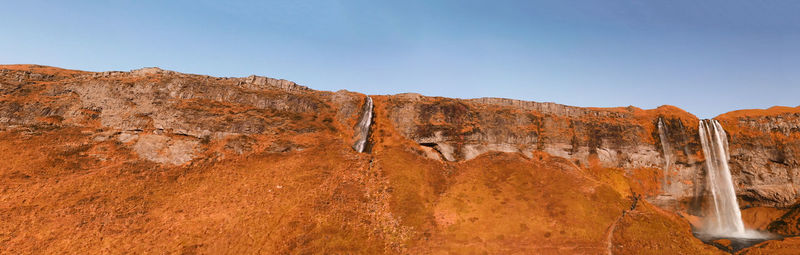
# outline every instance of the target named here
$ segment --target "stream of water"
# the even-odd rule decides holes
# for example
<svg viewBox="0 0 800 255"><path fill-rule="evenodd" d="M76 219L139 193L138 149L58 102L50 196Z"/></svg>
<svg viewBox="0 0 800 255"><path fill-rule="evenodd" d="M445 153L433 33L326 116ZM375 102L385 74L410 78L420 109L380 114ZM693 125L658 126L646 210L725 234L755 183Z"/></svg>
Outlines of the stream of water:
<svg viewBox="0 0 800 255"><path fill-rule="evenodd" d="M357 132L357 140L353 148L357 151L362 153L365 151L369 135L370 127L372 123L373 113L373 102L371 97L367 96L366 102L364 108L364 113L361 118L356 128Z"/></svg>

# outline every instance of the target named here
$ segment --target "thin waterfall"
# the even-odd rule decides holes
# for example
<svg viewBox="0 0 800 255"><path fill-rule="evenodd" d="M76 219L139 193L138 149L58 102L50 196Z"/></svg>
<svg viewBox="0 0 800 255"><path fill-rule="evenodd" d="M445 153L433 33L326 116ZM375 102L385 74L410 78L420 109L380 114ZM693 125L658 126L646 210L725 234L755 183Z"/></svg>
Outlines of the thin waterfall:
<svg viewBox="0 0 800 255"><path fill-rule="evenodd" d="M703 228L709 234L717 236L729 236L738 237L745 236L745 228L741 216L741 212L737 200L728 163L730 156L728 150L728 143L726 134L719 122L715 120L701 120L699 124L699 132L707 169L708 183L713 199L713 218L708 218L707 226Z"/></svg>
<svg viewBox="0 0 800 255"><path fill-rule="evenodd" d="M366 150L370 127L372 123L373 113L373 102L371 97L367 96L363 111L364 112L356 128L356 142L353 147L357 151L362 153Z"/></svg>
<svg viewBox="0 0 800 255"><path fill-rule="evenodd" d="M664 177L662 181L662 188L663 192L667 193L667 186L669 183L669 176L673 161L672 150L670 145L667 139L667 134L668 130L666 126L663 122L662 118L659 118L657 126L658 126L659 137L660 137L662 148L664 155L665 165L663 171Z"/></svg>

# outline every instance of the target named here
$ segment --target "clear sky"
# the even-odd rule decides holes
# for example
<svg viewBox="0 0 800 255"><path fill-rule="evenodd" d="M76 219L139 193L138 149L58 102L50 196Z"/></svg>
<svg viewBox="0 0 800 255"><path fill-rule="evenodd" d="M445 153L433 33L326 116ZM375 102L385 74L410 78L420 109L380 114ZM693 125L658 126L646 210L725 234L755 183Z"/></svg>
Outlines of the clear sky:
<svg viewBox="0 0 800 255"><path fill-rule="evenodd" d="M370 94L420 93L425 95L463 98L500 97L583 106L635 106L649 109L664 104L675 105L704 118L737 109L800 105L800 1L761 0L667 1L615 0L491 1L415 1L310 1L43 1L0 1L0 64L28 63L94 71L127 70L151 66L183 72L224 76L246 76L252 74L288 79L321 91L345 89Z"/></svg>

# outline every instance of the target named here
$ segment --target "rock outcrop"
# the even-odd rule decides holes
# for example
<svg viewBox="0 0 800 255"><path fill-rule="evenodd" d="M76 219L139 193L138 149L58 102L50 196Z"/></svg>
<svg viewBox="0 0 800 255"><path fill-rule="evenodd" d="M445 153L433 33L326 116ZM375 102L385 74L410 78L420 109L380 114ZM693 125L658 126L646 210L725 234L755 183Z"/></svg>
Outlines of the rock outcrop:
<svg viewBox="0 0 800 255"><path fill-rule="evenodd" d="M39 73L24 70L4 69L0 77L0 126L7 127L31 125L77 126L98 128L97 139L115 139L132 147L141 157L155 162L179 165L187 163L201 154L218 154L222 151L210 152L208 146L196 146L211 140L228 140L242 135L261 134L279 135L311 133L321 130L340 130L348 133L359 109L359 95L344 91L334 93L315 91L288 81L255 76L244 78L221 78L185 74L153 68L140 69L129 72L114 72L92 73L75 71L66 75Z"/></svg>

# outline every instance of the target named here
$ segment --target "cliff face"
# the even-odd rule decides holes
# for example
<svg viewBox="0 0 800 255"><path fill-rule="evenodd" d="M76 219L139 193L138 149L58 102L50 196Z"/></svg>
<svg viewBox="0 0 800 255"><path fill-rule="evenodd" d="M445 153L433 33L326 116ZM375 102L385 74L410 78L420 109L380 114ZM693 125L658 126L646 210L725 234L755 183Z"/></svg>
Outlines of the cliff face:
<svg viewBox="0 0 800 255"><path fill-rule="evenodd" d="M373 97L374 113L369 132L363 132L357 123L367 110L367 96L357 93L316 91L289 81L264 77L220 78L147 68L126 72L86 72L39 66L0 66L0 154L6 159L0 166L0 214L9 216L0 225L0 246L10 253L69 251L90 253L160 250L176 252L302 252L427 253L441 251L482 251L493 253L629 252L639 249L671 250L677 253L713 253L717 251L693 238L688 223L670 211L700 214L705 199L705 170L695 116L670 105L648 110L634 108L587 108L495 98L463 100L406 94ZM731 164L740 200L751 205L781 207L793 204L797 196L800 108L782 108L765 111L734 112L717 117L730 135ZM367 153L354 152L351 145L368 133ZM144 240L140 247L123 242L132 238ZM675 242L659 242L668 237Z"/></svg>
<svg viewBox="0 0 800 255"><path fill-rule="evenodd" d="M253 76L246 78L220 78L184 74L152 68L141 69L130 72L114 72L92 73L60 70L52 74L36 72L44 68L24 66L2 70L0 92L4 96L0 108L0 125L7 128L28 126L69 127L93 128L89 132L95 141L116 140L130 147L142 158L159 163L182 165L198 158L203 159L224 157L227 152L243 153L256 144L249 135L264 135L277 139L269 150L296 150L303 146L282 141L282 137L315 133L325 130L348 132L364 96L342 91L337 93L313 91L288 81ZM207 145L211 141L219 141L225 144L219 148Z"/></svg>
<svg viewBox="0 0 800 255"><path fill-rule="evenodd" d="M452 161L468 160L488 151L518 152L530 157L533 151L543 151L553 155L573 159L578 164L587 165L591 159L597 159L603 166L623 168L660 167L664 164L659 146L655 146L659 138L655 126L660 117L674 126L689 125L697 120L694 116L674 107L666 106L652 110L642 110L634 107L622 108L581 108L548 103L527 102L507 99L487 98L468 100L459 100L443 98L430 98L413 95L388 96L385 103L393 124L405 136L424 146L435 148L445 160ZM672 141L685 143L684 138L671 135Z"/></svg>
<svg viewBox="0 0 800 255"><path fill-rule="evenodd" d="M488 151L517 152L529 157L533 151L541 151L573 160L577 164L587 166L595 159L604 167L627 169L632 176L642 169L658 169L664 180L641 180L660 184L645 191L655 200L665 199L654 195L667 195L683 203L685 207L697 206L705 188L705 167L697 129L698 118L675 107L665 106L651 110L642 110L634 107L620 108L581 108L548 103L528 102L508 99L486 98L467 100L422 97L413 93L387 97L384 102L393 124L405 136L424 146L434 148L438 153L429 155L451 161L468 160ZM798 108L778 108L765 111L736 112L718 116L730 137L732 171L738 187L738 195L747 202L759 206L790 206L797 197L797 175L799 154L798 141ZM657 128L659 120L664 124L661 130ZM660 132L664 132L665 148Z"/></svg>
<svg viewBox="0 0 800 255"><path fill-rule="evenodd" d="M800 108L775 107L765 110L752 110L736 111L724 114L717 117L728 131L730 138L731 170L735 176L741 198L756 205L768 205L787 206L796 202L800 185Z"/></svg>

